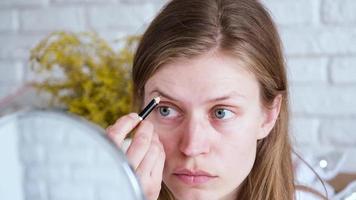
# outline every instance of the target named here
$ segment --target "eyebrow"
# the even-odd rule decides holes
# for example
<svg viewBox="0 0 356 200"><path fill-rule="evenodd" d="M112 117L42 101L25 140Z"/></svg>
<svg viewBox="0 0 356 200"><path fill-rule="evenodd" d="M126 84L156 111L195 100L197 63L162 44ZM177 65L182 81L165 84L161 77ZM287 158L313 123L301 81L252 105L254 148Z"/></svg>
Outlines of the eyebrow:
<svg viewBox="0 0 356 200"><path fill-rule="evenodd" d="M221 101L235 97L239 97L244 98L246 97L234 91L232 91L226 95L219 97L213 98L206 101L206 103L217 102L217 101ZM154 93L157 93L158 95L163 97L174 101L179 102L179 100L169 95L161 90L157 88L157 89L152 90L149 94L150 95Z"/></svg>
<svg viewBox="0 0 356 200"><path fill-rule="evenodd" d="M155 89L153 90L148 94L150 95L154 93L157 93L158 95L174 101L177 101L178 103L178 100L172 97L164 92L163 92L159 89Z"/></svg>

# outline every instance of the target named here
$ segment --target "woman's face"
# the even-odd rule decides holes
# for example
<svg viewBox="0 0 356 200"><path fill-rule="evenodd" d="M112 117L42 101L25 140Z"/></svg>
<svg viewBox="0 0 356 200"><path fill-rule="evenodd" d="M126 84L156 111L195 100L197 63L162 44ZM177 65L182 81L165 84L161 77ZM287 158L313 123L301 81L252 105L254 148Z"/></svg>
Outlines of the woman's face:
<svg viewBox="0 0 356 200"><path fill-rule="evenodd" d="M178 61L164 66L149 79L145 86L145 105L154 97L161 96L161 101L157 108L150 115L147 119L154 124L155 129L165 149L166 159L163 175L164 182L177 199L230 199L236 196L239 186L250 172L255 161L256 145L257 140L266 136L270 130L271 111L265 109L261 106L258 83L254 75L242 67L236 59L216 53L211 53L192 59Z"/></svg>

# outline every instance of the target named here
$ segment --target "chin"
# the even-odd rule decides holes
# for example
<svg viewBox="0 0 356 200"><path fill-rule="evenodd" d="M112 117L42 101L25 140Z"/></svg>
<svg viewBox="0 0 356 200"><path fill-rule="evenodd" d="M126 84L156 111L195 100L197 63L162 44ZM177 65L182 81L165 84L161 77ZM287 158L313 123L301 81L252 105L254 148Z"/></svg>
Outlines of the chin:
<svg viewBox="0 0 356 200"><path fill-rule="evenodd" d="M172 191L174 196L177 200L215 200L219 199L219 197L212 193L202 189L196 189L193 188L189 189L185 189L178 191Z"/></svg>

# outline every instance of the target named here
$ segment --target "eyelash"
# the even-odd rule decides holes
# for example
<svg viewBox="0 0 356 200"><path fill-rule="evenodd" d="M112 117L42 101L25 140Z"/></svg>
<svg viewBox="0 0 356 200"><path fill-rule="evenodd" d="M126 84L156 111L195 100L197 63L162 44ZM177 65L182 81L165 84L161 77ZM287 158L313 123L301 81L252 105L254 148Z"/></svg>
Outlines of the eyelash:
<svg viewBox="0 0 356 200"><path fill-rule="evenodd" d="M160 109L163 108L172 108L178 112L178 113L182 112L180 110L175 108L175 106L166 105L162 104L164 105L160 105L156 107L156 111L159 116L163 118L168 118L161 115L160 114Z"/></svg>
<svg viewBox="0 0 356 200"><path fill-rule="evenodd" d="M230 112L234 115L235 115L237 114L233 111L225 107L221 106L216 106L213 110L213 111L220 110L226 110ZM225 121L232 120L230 118L226 119L220 119L216 117L215 116L215 112L214 114L214 118L217 119L219 120L217 121ZM233 116L232 118L234 118Z"/></svg>
<svg viewBox="0 0 356 200"><path fill-rule="evenodd" d="M160 108L171 108L177 111L178 112L180 112L179 109L176 109L175 106L165 105L160 105L162 106L157 106L156 109L157 113L161 116L159 117L166 118L166 117L160 115L159 110L160 112ZM215 111L219 109L226 110L230 112L235 115L237 114L233 111L227 108L225 107L227 106L222 105L218 105L216 106L211 110ZM218 120L219 121L227 121L230 119L220 119L216 117L212 117ZM214 112L212 115L215 116Z"/></svg>

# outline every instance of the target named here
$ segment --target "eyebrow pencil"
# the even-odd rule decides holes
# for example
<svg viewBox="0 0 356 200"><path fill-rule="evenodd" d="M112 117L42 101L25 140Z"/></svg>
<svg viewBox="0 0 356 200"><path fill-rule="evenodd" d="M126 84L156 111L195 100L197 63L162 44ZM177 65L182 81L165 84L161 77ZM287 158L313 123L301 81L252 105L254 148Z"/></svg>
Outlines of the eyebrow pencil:
<svg viewBox="0 0 356 200"><path fill-rule="evenodd" d="M156 97L154 98L153 98L145 108L140 112L139 117L141 121L145 119L152 111L159 103L160 101L160 97Z"/></svg>

